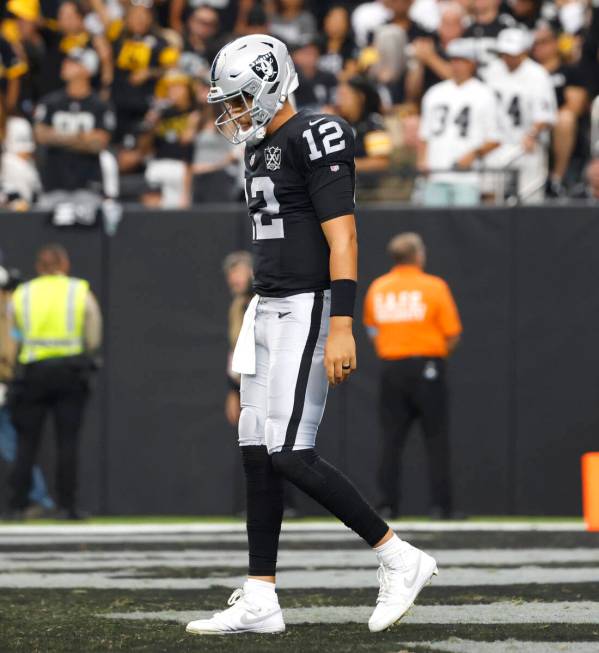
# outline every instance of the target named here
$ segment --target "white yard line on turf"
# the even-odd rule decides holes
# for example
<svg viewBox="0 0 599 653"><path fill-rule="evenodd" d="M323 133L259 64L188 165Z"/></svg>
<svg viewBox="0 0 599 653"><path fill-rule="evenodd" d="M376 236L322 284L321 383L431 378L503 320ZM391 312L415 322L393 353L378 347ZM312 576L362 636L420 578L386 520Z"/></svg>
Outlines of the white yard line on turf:
<svg viewBox="0 0 599 653"><path fill-rule="evenodd" d="M233 589L242 586L246 579L245 575L215 576L200 578L150 577L131 569L122 568L116 571L69 573L0 572L0 587L20 589L33 588L60 588L117 589L140 590L144 589L199 590L221 587ZM571 568L523 566L514 568L478 568L446 567L441 569L439 576L434 579L434 586L474 587L479 586L500 586L530 584L548 585L572 583L599 583L599 567L577 567ZM278 586L282 589L331 589L374 588L376 584L374 564L371 569L319 569L285 570L278 579Z"/></svg>
<svg viewBox="0 0 599 653"><path fill-rule="evenodd" d="M451 640L439 641L407 642L398 642L398 645L410 647L413 653L417 653L421 650L428 651L432 649L444 653L597 653L598 649L597 642L544 642L522 641L512 639L494 642L475 641L452 638Z"/></svg>
<svg viewBox="0 0 599 653"><path fill-rule="evenodd" d="M404 624L531 624L535 623L550 624L599 624L599 603L591 602L522 603L499 602L485 605L476 604L452 605L415 605L400 623ZM374 606L322 606L318 607L282 609L286 624L316 624L367 623ZM137 612L113 613L100 616L116 619L151 619L184 623L196 619L210 618L214 611L179 611Z"/></svg>
<svg viewBox="0 0 599 653"><path fill-rule="evenodd" d="M24 524L0 525L0 543L5 535L16 535L20 534L35 535L111 535L164 534L199 534L236 533L245 532L245 522L233 523L195 524L191 523L171 524L148 523L140 524L50 524L46 525ZM585 531L583 522L527 521L491 521L405 521L391 522L392 526L402 531L419 532L459 532L478 531L523 532L539 531L544 532L576 532ZM316 531L326 533L349 532L343 524L335 522L297 522L283 523L283 532L296 533L311 533Z"/></svg>
<svg viewBox="0 0 599 653"><path fill-rule="evenodd" d="M0 568L12 572L38 569L50 571L81 569L99 570L104 569L140 569L156 567L179 568L244 568L247 563L247 552L242 550L226 551L179 550L165 551L139 550L122 550L105 552L75 551L71 552L59 551L0 553ZM547 549L467 549L437 550L433 549L427 551L436 558L439 565L444 566L456 565L469 566L476 565L509 566L537 564L599 563L599 548ZM373 553L366 548L359 550L332 551L306 548L299 550L279 550L277 565L279 569L308 567L312 568L371 568L374 561Z"/></svg>

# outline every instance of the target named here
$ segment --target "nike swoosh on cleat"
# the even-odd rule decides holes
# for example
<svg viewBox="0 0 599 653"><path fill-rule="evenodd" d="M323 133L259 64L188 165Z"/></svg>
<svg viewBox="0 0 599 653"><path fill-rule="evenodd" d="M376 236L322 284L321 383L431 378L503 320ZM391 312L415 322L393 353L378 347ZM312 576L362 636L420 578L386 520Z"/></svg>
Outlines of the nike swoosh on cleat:
<svg viewBox="0 0 599 653"><path fill-rule="evenodd" d="M326 118L322 117L324 118L316 119L318 120L309 121L309 126L312 126L326 119Z"/></svg>
<svg viewBox="0 0 599 653"><path fill-rule="evenodd" d="M287 312L278 312L278 315L279 319L280 319L291 313L291 311Z"/></svg>
<svg viewBox="0 0 599 653"><path fill-rule="evenodd" d="M278 609L271 612L260 616L255 618L250 618L243 614L240 617L240 622L244 625L253 625L259 622L264 620L269 617L272 616L278 612Z"/></svg>

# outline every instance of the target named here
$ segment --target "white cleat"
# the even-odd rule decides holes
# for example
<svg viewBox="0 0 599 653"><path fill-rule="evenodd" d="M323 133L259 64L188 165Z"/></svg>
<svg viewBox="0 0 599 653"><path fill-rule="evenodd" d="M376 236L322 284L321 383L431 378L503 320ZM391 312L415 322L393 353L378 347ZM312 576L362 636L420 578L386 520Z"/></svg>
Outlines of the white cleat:
<svg viewBox="0 0 599 653"><path fill-rule="evenodd" d="M285 626L281 610L276 593L272 592L272 598L264 593L248 592L246 583L243 588L235 590L228 601L229 608L221 612L214 614L212 618L190 622L186 628L186 632L198 635L223 635L245 633L266 633L271 634L285 632Z"/></svg>
<svg viewBox="0 0 599 653"><path fill-rule="evenodd" d="M434 558L414 547L407 545L406 550L402 553L403 565L399 568L392 568L381 564L377 572L380 588L375 609L369 620L369 631L374 632L381 632L402 618L413 604L423 587L429 583L434 575L438 574L437 564Z"/></svg>

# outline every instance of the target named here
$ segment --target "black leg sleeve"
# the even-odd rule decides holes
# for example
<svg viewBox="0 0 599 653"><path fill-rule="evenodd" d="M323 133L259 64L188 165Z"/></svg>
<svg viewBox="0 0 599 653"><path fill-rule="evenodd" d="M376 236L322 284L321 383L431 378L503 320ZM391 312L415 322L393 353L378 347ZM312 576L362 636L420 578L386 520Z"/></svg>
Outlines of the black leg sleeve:
<svg viewBox="0 0 599 653"><path fill-rule="evenodd" d="M283 511L283 480L273 467L271 459L265 446L243 446L241 449L246 481L247 513L247 528L249 551L249 576L274 576L276 572L277 551Z"/></svg>
<svg viewBox="0 0 599 653"><path fill-rule="evenodd" d="M346 476L336 468L320 458L313 448L296 451L283 451L272 455L273 466L278 472L332 513L367 542L371 547L381 540L388 530L388 526L376 513Z"/></svg>

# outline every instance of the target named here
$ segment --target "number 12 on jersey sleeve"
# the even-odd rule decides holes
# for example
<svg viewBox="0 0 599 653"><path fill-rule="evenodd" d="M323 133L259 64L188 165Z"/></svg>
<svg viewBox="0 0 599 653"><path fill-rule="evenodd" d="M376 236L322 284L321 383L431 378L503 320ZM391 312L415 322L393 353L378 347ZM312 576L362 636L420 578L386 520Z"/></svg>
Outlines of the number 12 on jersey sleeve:
<svg viewBox="0 0 599 653"><path fill-rule="evenodd" d="M253 223L253 240L277 239L281 239L285 238L283 219L274 217L279 213L280 205L275 196L274 189L274 183L270 177L264 176L251 178L249 192L250 196L248 199L248 190L246 186L246 198L250 209L250 213ZM257 198L259 193L261 193L265 205L258 210L252 210L252 200Z"/></svg>

